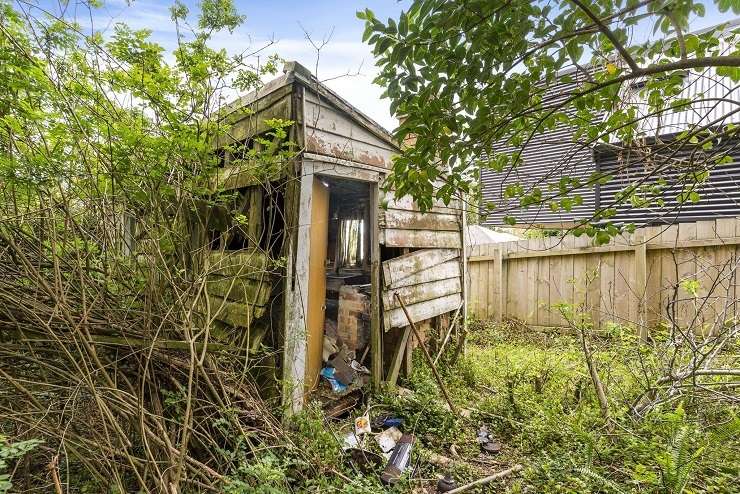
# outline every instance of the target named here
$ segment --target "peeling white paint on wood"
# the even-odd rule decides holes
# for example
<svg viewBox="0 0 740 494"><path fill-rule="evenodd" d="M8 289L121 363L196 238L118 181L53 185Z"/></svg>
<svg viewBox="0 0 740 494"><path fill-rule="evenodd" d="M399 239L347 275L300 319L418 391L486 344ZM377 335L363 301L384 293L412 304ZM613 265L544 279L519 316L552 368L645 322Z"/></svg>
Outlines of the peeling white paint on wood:
<svg viewBox="0 0 740 494"><path fill-rule="evenodd" d="M423 213L416 211L390 210L381 210L379 214L380 226L387 229L423 230L442 231L449 231L460 232L460 225L458 215L452 214L428 213Z"/></svg>
<svg viewBox="0 0 740 494"><path fill-rule="evenodd" d="M456 310L460 305L462 299L460 293L457 293L427 301L406 306L409 314L415 322L423 321L442 314ZM393 309L384 313L384 326L386 331L391 328L402 327L408 325L408 321L402 309Z"/></svg>
<svg viewBox="0 0 740 494"><path fill-rule="evenodd" d="M389 229L387 228L382 230L381 239L383 244L390 247L431 248L448 248L459 249L461 246L461 237L458 231L409 230L395 229Z"/></svg>
<svg viewBox="0 0 740 494"><path fill-rule="evenodd" d="M399 280L395 280L387 289L393 289L441 280L458 277L460 276L460 263L458 259L454 259L433 266Z"/></svg>
<svg viewBox="0 0 740 494"><path fill-rule="evenodd" d="M383 268L384 283L387 288L395 285L400 281L410 276L437 265L459 257L459 250L455 249L430 249L417 251L384 261Z"/></svg>
<svg viewBox="0 0 740 494"><path fill-rule="evenodd" d="M395 294L399 295L405 304L414 304L461 292L461 286L460 277L445 279L392 289L383 291L383 305L385 310L389 310L401 307L395 298Z"/></svg>

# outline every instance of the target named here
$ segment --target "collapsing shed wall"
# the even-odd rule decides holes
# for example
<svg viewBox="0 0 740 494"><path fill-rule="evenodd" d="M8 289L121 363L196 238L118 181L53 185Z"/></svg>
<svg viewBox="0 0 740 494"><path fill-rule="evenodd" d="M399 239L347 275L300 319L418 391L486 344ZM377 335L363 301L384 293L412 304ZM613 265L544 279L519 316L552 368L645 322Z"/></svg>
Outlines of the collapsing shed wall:
<svg viewBox="0 0 740 494"><path fill-rule="evenodd" d="M464 293L463 287L462 252L462 211L457 200L447 205L438 200L429 212L422 213L410 197L398 199L392 197L384 202L386 207L379 212L380 242L387 247L401 248L407 253L385 260L382 266L383 279L382 298L384 313L383 319L385 331L408 325L408 320L396 296L400 297L414 322L423 321L458 309L462 305Z"/></svg>

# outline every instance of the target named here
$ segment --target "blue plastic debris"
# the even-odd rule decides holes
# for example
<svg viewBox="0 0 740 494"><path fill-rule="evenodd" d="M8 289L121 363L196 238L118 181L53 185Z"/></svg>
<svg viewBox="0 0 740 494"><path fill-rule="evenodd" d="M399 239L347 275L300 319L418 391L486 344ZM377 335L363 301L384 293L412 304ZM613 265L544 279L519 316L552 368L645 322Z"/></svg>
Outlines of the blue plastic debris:
<svg viewBox="0 0 740 494"><path fill-rule="evenodd" d="M329 382L331 386L333 391L337 393L345 391L347 388L347 386L339 382L334 376L336 370L332 367L325 367L320 370L320 375L324 378Z"/></svg>

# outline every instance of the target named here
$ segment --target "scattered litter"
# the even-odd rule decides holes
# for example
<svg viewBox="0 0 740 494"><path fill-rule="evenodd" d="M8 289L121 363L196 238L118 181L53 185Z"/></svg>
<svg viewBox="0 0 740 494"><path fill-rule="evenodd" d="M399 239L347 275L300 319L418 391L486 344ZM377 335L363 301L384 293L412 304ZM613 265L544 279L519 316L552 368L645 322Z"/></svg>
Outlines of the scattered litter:
<svg viewBox="0 0 740 494"><path fill-rule="evenodd" d="M355 434L357 435L371 433L371 427L369 418L368 414L355 418Z"/></svg>
<svg viewBox="0 0 740 494"><path fill-rule="evenodd" d="M390 458L381 475L381 480L387 484L395 484L408 466L414 439L413 435L407 434L403 434L397 443Z"/></svg>
<svg viewBox="0 0 740 494"><path fill-rule="evenodd" d="M405 422L402 418L398 418L391 415L386 414L377 416L372 420L372 426L377 429L393 427L401 428Z"/></svg>
<svg viewBox="0 0 740 494"><path fill-rule="evenodd" d="M335 377L335 373L336 369L332 367L325 367L320 371L321 376L327 380L331 386L332 390L336 393L342 392L346 390L347 386L338 381Z"/></svg>
<svg viewBox="0 0 740 494"><path fill-rule="evenodd" d="M328 361L328 364L335 369L334 377L341 383L345 385L351 384L355 379L356 375L355 371L348 363L349 359L346 348L344 346L335 356Z"/></svg>
<svg viewBox="0 0 740 494"><path fill-rule="evenodd" d="M358 438L354 431L349 431L351 432L347 433L344 439L342 449L345 451L354 448L358 447L359 443Z"/></svg>
<svg viewBox="0 0 740 494"><path fill-rule="evenodd" d="M379 446L381 450L384 454L389 454L395 447L397 443L401 438L404 434L396 427L390 427L374 437Z"/></svg>
<svg viewBox="0 0 740 494"><path fill-rule="evenodd" d="M370 371L364 366L355 360L350 361L350 367L354 370L360 373L366 374L370 374Z"/></svg>
<svg viewBox="0 0 740 494"><path fill-rule="evenodd" d="M456 458L459 458L460 456L458 452L455 444L451 444L449 448L451 455Z"/></svg>
<svg viewBox="0 0 740 494"><path fill-rule="evenodd" d="M489 453L499 453L502 447L501 443L490 434L486 425L482 425L477 434L477 440L482 450Z"/></svg>
<svg viewBox="0 0 740 494"><path fill-rule="evenodd" d="M445 493L457 488L457 484L448 472L446 475L438 480L437 487L437 493Z"/></svg>
<svg viewBox="0 0 740 494"><path fill-rule="evenodd" d="M401 427L404 423L404 419L400 418L391 417L384 420L383 425L385 427Z"/></svg>

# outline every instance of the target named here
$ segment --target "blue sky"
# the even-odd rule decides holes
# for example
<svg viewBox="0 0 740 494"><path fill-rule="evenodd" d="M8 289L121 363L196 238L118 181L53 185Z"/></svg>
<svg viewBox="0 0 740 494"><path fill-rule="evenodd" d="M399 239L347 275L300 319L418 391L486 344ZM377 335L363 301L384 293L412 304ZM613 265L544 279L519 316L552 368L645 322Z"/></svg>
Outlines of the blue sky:
<svg viewBox="0 0 740 494"><path fill-rule="evenodd" d="M361 0L357 1L325 0L300 1L291 0L258 1L234 0L240 12L246 16L246 21L233 35L226 32L217 34L214 39L215 45L223 47L233 54L262 47L272 39L276 42L263 53L276 53L286 60L295 60L317 71L317 75L342 96L388 129L393 129L398 122L390 114L388 101L380 98L382 89L371 83L377 73L370 48L360 41L364 25L355 15L355 11L370 8L380 18L397 17L402 9L408 8L411 0ZM104 0L104 8L93 14L92 23L95 28L105 30L117 22L125 22L133 28L152 28L154 40L171 50L175 43L174 27L168 11L174 0ZM704 18L692 20L691 30L696 30L730 20L731 14L719 14L711 0L707 4L707 14ZM331 34L329 42L322 50L317 65L317 54L305 37L304 28L317 43ZM81 24L90 26L90 13L84 8L77 7L76 13ZM66 16L75 17L76 0L70 0ZM182 0L193 12L197 12L198 0ZM43 4L57 4L59 0L39 0ZM341 77L348 73L353 75Z"/></svg>
<svg viewBox="0 0 740 494"><path fill-rule="evenodd" d="M217 34L213 43L235 53L260 47L273 40L277 42L264 51L264 55L276 53L286 60L295 60L316 71L321 80L328 80L327 84L358 108L385 127L392 130L398 121L390 115L388 101L381 99L382 89L371 82L377 73L370 47L360 42L365 23L356 18L355 11L369 8L382 18L398 17L402 8L407 7L410 1L383 0L351 1L297 1L293 0L259 1L234 0L240 12L246 16L246 22L232 34L225 32ZM93 23L97 30L124 21L132 27L153 29L153 38L167 48L175 47L174 28L167 11L174 0L133 0L129 6L125 0L105 0L105 7L94 16ZM329 42L322 50L317 66L317 53L305 37L304 28L317 43L331 34ZM197 0L183 0L192 12L197 12ZM89 14L81 11L80 16Z"/></svg>

